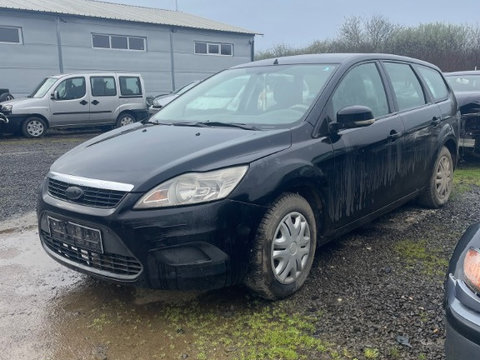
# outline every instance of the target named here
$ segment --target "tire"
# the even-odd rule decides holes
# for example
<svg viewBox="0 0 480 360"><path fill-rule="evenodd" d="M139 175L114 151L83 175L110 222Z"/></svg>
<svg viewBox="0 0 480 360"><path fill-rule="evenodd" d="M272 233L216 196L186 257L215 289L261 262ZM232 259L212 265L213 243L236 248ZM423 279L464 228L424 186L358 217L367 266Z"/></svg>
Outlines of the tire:
<svg viewBox="0 0 480 360"><path fill-rule="evenodd" d="M128 125L134 123L136 120L135 116L131 113L125 112L126 113L121 113L118 117L116 123L116 128Z"/></svg>
<svg viewBox="0 0 480 360"><path fill-rule="evenodd" d="M301 288L310 272L314 257L316 246L316 224L314 214L308 202L299 194L286 193L276 200L264 216L257 230L251 254L248 272L244 281L245 285L261 297L270 300L275 300L287 297L291 295ZM274 252L278 253L274 259ZM294 233L294 237L289 236Z"/></svg>
<svg viewBox="0 0 480 360"><path fill-rule="evenodd" d="M46 132L47 128L46 122L42 119L38 117L30 117L25 120L22 125L21 131L24 136L30 138L39 138L43 136Z"/></svg>
<svg viewBox="0 0 480 360"><path fill-rule="evenodd" d="M419 199L420 204L433 209L441 207L448 201L452 190L453 180L453 169L454 169L452 157L449 150L445 147L442 148L438 155L434 165L432 173L430 177L426 188Z"/></svg>

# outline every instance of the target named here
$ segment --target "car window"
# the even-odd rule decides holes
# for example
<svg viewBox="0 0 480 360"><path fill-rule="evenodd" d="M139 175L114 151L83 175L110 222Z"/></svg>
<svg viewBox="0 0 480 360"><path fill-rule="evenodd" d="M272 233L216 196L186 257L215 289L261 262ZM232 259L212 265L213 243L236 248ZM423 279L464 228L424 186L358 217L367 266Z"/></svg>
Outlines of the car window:
<svg viewBox="0 0 480 360"><path fill-rule="evenodd" d="M397 101L398 106L400 111L411 109L426 104L426 100L420 83L409 64L394 63L384 62L385 68L391 80L393 88Z"/></svg>
<svg viewBox="0 0 480 360"><path fill-rule="evenodd" d="M120 76L119 78L121 95L126 96L135 96L142 95L142 91L140 79L139 77L134 77Z"/></svg>
<svg viewBox="0 0 480 360"><path fill-rule="evenodd" d="M84 77L77 77L75 78L70 78L63 81L59 84L55 90L57 94L57 100L67 100L78 99L84 97L86 93L86 86Z"/></svg>
<svg viewBox="0 0 480 360"><path fill-rule="evenodd" d="M450 75L445 78L454 91L480 91L480 75Z"/></svg>
<svg viewBox="0 0 480 360"><path fill-rule="evenodd" d="M367 106L372 110L374 117L381 117L389 112L387 99L385 91L378 69L374 63L370 63L357 66L349 71L345 77L341 81L334 93L331 100L334 115L344 108L349 106L358 105Z"/></svg>
<svg viewBox="0 0 480 360"><path fill-rule="evenodd" d="M115 81L114 77L106 77L96 76L90 78L91 90L93 96L114 96L117 94L116 89Z"/></svg>
<svg viewBox="0 0 480 360"><path fill-rule="evenodd" d="M423 66L416 66L416 68L427 85L435 100L445 100L448 96L448 89L440 73L433 69Z"/></svg>
<svg viewBox="0 0 480 360"><path fill-rule="evenodd" d="M154 116L153 120L173 122L183 122L192 121L197 122L238 123L255 125L255 127L264 127L286 126L303 118L337 67L335 64L286 64L284 65L271 65L240 68L226 70L202 82L184 94Z"/></svg>

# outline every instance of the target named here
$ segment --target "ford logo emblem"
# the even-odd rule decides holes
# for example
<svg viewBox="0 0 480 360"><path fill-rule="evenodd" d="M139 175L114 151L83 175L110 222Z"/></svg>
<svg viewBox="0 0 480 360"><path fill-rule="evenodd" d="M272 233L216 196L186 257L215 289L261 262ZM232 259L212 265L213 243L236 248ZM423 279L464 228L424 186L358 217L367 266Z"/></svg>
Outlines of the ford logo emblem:
<svg viewBox="0 0 480 360"><path fill-rule="evenodd" d="M84 195L84 191L80 188L75 186L70 186L72 187L68 187L65 192L65 196L70 200L78 200Z"/></svg>

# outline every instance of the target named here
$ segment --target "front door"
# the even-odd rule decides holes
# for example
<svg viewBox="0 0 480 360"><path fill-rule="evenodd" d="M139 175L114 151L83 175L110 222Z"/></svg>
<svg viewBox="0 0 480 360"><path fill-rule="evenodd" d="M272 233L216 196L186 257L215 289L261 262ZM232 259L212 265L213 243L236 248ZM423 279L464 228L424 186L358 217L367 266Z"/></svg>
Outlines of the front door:
<svg viewBox="0 0 480 360"><path fill-rule="evenodd" d="M50 110L51 114L50 121L50 126L64 126L87 125L89 121L90 101L89 96L86 90L86 82L85 77L78 76L65 79L58 84L54 90L52 98L50 101Z"/></svg>
<svg viewBox="0 0 480 360"><path fill-rule="evenodd" d="M385 88L376 63L371 62L362 64L354 67L343 77L327 105L328 117L335 123L338 111L350 106L359 105L370 107L376 120L371 126L342 129L332 135L334 155L333 188L329 202L331 215L335 223L335 227L339 228L388 205L398 199L401 192L400 174L402 166L403 137L404 127L401 117L391 112L392 107L387 98Z"/></svg>

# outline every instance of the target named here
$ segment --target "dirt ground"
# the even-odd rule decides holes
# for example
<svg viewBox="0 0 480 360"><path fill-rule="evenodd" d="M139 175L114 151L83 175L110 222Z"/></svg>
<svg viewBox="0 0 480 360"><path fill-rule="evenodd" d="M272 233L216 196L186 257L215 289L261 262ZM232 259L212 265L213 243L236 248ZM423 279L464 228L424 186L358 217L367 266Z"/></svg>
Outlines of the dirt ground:
<svg viewBox="0 0 480 360"><path fill-rule="evenodd" d="M444 328L443 285L447 262L458 239L469 224L480 220L480 163L463 163L456 175L456 189L451 201L440 210L423 209L412 203L319 249L310 277L301 291L288 299L273 303L254 298L242 286L203 293L186 293L159 291L114 285L98 281L57 264L43 250L39 241L34 212L20 209L0 223L0 350L0 359L56 360L97 359L315 359L443 359ZM21 147L14 139L8 139L0 145L2 152L20 153ZM32 167L29 182L33 176L39 182L49 168L36 167L31 159ZM68 138L55 138L63 151L76 142ZM10 214L9 206L1 197L0 211ZM46 139L36 145L49 150L53 145ZM14 204L21 201L21 196L8 193Z"/></svg>

